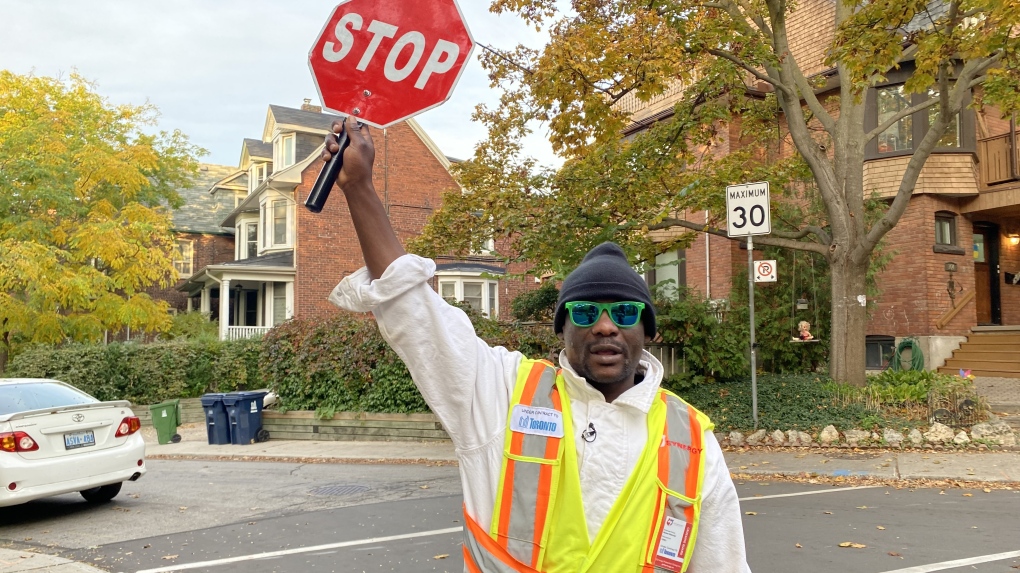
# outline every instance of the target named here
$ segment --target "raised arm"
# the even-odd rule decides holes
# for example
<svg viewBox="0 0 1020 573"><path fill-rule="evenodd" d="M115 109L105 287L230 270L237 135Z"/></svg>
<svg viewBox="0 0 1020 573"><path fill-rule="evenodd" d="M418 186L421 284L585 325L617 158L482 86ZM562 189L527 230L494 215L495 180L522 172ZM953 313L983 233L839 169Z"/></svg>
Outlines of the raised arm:
<svg viewBox="0 0 1020 573"><path fill-rule="evenodd" d="M351 142L344 153L343 166L338 178L338 185L346 198L367 267L372 278L379 278L390 264L406 253L393 229L373 184L372 176L375 151L369 127L359 124L353 117L348 117L344 123L337 121L332 124L333 133L339 133L342 128L346 129ZM323 157L327 162L340 147L332 137L328 137Z"/></svg>

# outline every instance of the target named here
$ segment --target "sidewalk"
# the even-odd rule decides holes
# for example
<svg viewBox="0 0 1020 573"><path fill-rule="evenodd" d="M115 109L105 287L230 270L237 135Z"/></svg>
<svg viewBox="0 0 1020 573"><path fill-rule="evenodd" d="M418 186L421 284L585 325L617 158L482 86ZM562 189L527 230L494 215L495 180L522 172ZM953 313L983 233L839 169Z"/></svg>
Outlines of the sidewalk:
<svg viewBox="0 0 1020 573"><path fill-rule="evenodd" d="M922 451L859 450L836 448L811 448L757 449L728 450L725 455L731 473L801 477L812 474L831 477L864 477L889 480L936 479L982 482L1020 482L1020 451L978 453L928 450ZM175 444L158 445L152 428L142 429L146 442L146 456L150 459L201 459L259 461L293 461L329 463L423 463L456 464L454 447L449 442L383 442L276 440L248 445L208 445L204 425L188 424L178 428L183 440Z"/></svg>
<svg viewBox="0 0 1020 573"><path fill-rule="evenodd" d="M0 549L0 572L7 573L107 573L101 570L85 564L58 557L40 553L27 552L5 549Z"/></svg>

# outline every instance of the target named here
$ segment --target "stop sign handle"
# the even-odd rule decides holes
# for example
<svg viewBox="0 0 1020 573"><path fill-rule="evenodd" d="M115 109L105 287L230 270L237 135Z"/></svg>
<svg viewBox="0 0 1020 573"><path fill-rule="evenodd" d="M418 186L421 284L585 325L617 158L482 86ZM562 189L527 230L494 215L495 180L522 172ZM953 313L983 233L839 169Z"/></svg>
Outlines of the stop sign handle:
<svg viewBox="0 0 1020 573"><path fill-rule="evenodd" d="M335 136L340 148L323 167L320 172L305 202L306 209L314 213L321 212L343 166L343 156L345 149L351 144L345 126L339 134Z"/></svg>

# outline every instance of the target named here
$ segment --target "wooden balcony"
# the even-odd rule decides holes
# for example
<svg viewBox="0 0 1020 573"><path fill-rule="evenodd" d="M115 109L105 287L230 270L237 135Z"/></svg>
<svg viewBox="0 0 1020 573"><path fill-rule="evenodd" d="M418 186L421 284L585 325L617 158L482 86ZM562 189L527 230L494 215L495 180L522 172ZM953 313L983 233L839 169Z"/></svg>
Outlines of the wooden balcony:
<svg viewBox="0 0 1020 573"><path fill-rule="evenodd" d="M1019 180L1018 166L1020 166L1020 155L1017 148L1017 140L1014 132L981 139L977 140L977 151L980 182L982 190L986 189L992 186Z"/></svg>

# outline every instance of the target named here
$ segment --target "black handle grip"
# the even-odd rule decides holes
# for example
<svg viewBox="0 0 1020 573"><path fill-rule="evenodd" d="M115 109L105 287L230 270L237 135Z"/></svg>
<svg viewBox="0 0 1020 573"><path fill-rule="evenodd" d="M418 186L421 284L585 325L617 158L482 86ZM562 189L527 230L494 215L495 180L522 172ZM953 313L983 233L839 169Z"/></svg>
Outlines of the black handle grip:
<svg viewBox="0 0 1020 573"><path fill-rule="evenodd" d="M343 166L343 155L350 142L345 128L336 137L340 148L322 168L305 202L306 209L314 213L321 212Z"/></svg>

